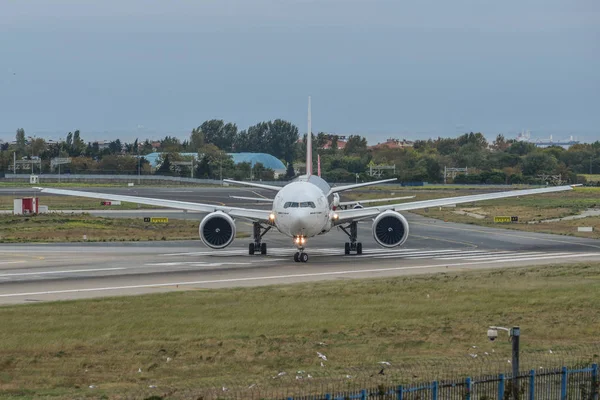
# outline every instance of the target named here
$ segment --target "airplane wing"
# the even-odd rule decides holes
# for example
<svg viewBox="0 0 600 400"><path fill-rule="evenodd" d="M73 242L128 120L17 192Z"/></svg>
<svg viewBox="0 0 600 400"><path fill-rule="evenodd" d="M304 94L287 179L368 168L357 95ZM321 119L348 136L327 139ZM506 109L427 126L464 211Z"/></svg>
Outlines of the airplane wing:
<svg viewBox="0 0 600 400"><path fill-rule="evenodd" d="M344 223L376 216L380 213L386 210L403 211L407 211L426 208L488 200L522 196L573 190L573 185L567 185L561 186L533 189L519 190L473 195L445 198L410 202L399 204L376 206L359 209L343 210L337 211L338 217L335 223L337 225Z"/></svg>
<svg viewBox="0 0 600 400"><path fill-rule="evenodd" d="M338 204L341 206L349 206L357 204L367 204L372 203L385 202L408 199L416 197L417 196L403 196L405 197L386 198L376 199L360 200L341 202Z"/></svg>
<svg viewBox="0 0 600 400"><path fill-rule="evenodd" d="M274 200L275 199L267 198L253 197L235 196L231 196L231 195L228 197L235 199L247 200L251 201L266 202L271 202L271 204Z"/></svg>
<svg viewBox="0 0 600 400"><path fill-rule="evenodd" d="M255 221L269 221L270 210L260 210L198 203L181 201L149 198L125 195L110 194L48 188L33 188L40 189L42 193L91 198L103 200L120 201L170 208L208 213L216 211L222 211L233 217L237 217Z"/></svg>
<svg viewBox="0 0 600 400"><path fill-rule="evenodd" d="M392 178L390 179L381 180L377 181L367 182L356 184L332 187L330 190L328 195L335 193L366 186L370 186L388 182L396 181L398 179L396 178Z"/></svg>
<svg viewBox="0 0 600 400"><path fill-rule="evenodd" d="M234 184L242 185L260 188L269 190L278 191L282 189L282 186L278 186L262 184L253 182L238 181L226 179L223 179L223 182Z"/></svg>

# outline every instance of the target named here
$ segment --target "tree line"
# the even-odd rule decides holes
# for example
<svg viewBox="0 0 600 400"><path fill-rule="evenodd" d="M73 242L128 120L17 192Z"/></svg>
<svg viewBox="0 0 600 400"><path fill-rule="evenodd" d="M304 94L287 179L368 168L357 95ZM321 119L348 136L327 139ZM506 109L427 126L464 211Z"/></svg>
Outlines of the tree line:
<svg viewBox="0 0 600 400"><path fill-rule="evenodd" d="M42 138L31 138L27 140L23 129L17 130L14 144L4 143L0 148L0 170L7 172L12 164L13 152L20 159L40 157L42 161L41 173L53 172L49 159L56 157L71 157L71 163L63 166L63 172L84 173L154 174L218 179L222 177L237 179L274 179L274 173L260 164L234 164L229 152L258 152L272 154L289 167L281 179L289 179L304 172L305 168L294 168L303 164L306 156L306 134L300 139L298 128L289 122L279 119L259 123L241 131L234 123L213 119L204 122L192 130L184 140L168 135L156 142L148 140L125 143L117 139L102 146L96 142L85 142L79 130L67 133L65 141L49 143ZM395 173L384 170L383 177L396 177L401 181L425 181L433 183L444 182L443 167L467 167L470 173L456 176L453 183L493 183L498 184L539 183L541 175L560 175L564 181L575 183L582 180L577 174L600 173L600 142L574 145L567 149L560 147L538 148L532 143L506 139L500 135L490 144L482 133L466 133L456 138L441 138L415 141L411 147L397 148L369 148L365 137L352 135L340 146L339 136L321 132L313 136L313 153L321 156L323 177L330 182L376 179L368 175L370 164L396 165ZM157 168L153 170L143 156L155 151L162 153ZM189 165L192 157L187 157L179 153L194 153L198 155L193 167Z"/></svg>

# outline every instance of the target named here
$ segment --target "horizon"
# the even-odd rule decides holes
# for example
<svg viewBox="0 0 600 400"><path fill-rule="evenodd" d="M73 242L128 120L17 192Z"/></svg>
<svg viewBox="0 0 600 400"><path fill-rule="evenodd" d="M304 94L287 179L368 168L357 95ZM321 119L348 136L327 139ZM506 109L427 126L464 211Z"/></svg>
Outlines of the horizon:
<svg viewBox="0 0 600 400"><path fill-rule="evenodd" d="M373 141L371 135L364 135L360 133L348 133L350 134L322 132L327 134L334 135L347 138L353 135L357 135L365 138L369 146L384 143L390 139L395 140L414 142L418 140L435 140L439 138L450 138L454 139L465 134L472 133L482 133L490 145L495 140L497 135L491 137L480 131L474 131L464 132L453 135L431 137L413 138L409 135L403 136L395 135L381 135ZM119 137L112 139L103 138L100 133L95 133L100 136L88 140L85 132L79 130L82 138L85 143L101 142L103 141L110 142L119 139L123 143L133 143L136 139L141 143L147 140L151 141L161 141L167 136L175 137L181 141L189 140L190 132L178 134L173 132L156 134L155 136L144 136L140 132L139 136L132 136L129 140ZM54 134L46 132L29 133L24 127L26 138L42 138L47 141L64 141L69 132L73 132L78 129L62 133L55 132ZM531 133L530 142L534 143L537 141L547 141L551 138L552 142L561 143L571 139L568 137L554 137L552 134L547 137L538 137ZM600 141L600 137L590 141L580 140L576 135L571 135L573 141L578 141L582 144L589 144ZM516 139L519 134L525 132L531 132L527 129L510 136L503 134L506 140ZM1 131L0 133L0 142L14 142L16 131L9 139L4 139ZM307 133L305 132L299 132L299 140ZM315 137L321 132L312 132ZM121 135L124 132L121 132L117 135ZM95 134L91 131L91 135Z"/></svg>

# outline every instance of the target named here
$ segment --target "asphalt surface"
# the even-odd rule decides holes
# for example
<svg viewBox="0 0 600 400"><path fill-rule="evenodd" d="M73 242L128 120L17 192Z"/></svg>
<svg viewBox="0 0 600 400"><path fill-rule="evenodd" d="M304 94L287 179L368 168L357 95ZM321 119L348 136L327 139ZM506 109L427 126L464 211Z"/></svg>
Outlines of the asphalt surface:
<svg viewBox="0 0 600 400"><path fill-rule="evenodd" d="M310 239L307 244L308 263L295 263L292 258L295 250L291 240L275 232L268 232L263 239L268 245L268 254L249 256L247 252L248 239L238 239L225 250L209 250L199 241L65 244L0 245L0 303L4 304L121 295L130 295L180 290L305 282L321 280L379 277L557 263L600 261L600 241L571 237L514 231L443 222L407 213L411 236L402 248L382 249L374 241L370 222L359 223L359 240L363 243L364 255L344 256L343 245L347 239L344 233L336 229L327 234ZM140 188L136 195L202 202L225 200L229 205L228 194L248 196L254 190L231 188ZM202 218L202 214L174 211L132 210L116 214L133 216L168 216L172 218ZM251 224L238 221L238 231L251 231ZM101 188L94 191L116 192L115 188ZM256 192L268 196L268 190ZM236 201L237 205L248 201Z"/></svg>

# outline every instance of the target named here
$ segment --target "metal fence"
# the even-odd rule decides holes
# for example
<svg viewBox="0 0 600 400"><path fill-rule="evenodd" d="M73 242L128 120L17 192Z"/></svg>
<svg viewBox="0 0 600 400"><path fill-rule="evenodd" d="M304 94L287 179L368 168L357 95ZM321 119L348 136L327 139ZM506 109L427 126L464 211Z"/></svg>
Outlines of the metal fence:
<svg viewBox="0 0 600 400"><path fill-rule="evenodd" d="M199 399L270 399L293 400L341 400L364 399L391 400L474 400L515 400L512 394L512 376L509 374L485 375L454 380L442 380L425 383L416 383L404 385L381 385L365 389L338 390L324 391L320 394L283 394L281 389L255 387L251 386L242 390L231 390L225 387L203 392ZM518 400L568 400L599 400L599 387L598 364L592 364L584 367L570 369L566 367L524 372L518 376Z"/></svg>

